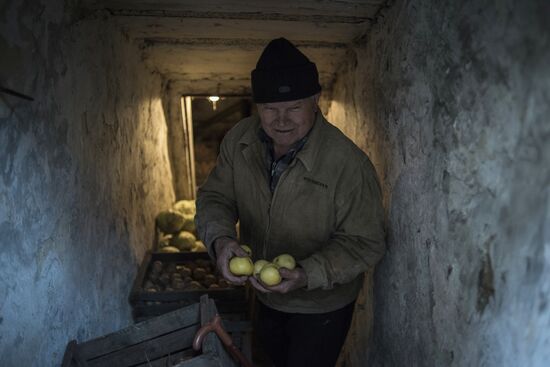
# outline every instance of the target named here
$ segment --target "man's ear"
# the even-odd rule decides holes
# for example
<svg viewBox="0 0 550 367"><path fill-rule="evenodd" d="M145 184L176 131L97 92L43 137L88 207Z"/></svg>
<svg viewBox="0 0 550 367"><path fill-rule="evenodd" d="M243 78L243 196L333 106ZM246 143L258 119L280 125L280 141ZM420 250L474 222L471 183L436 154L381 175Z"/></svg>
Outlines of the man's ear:
<svg viewBox="0 0 550 367"><path fill-rule="evenodd" d="M317 105L319 101L320 97L320 92L316 94L313 97L315 104Z"/></svg>
<svg viewBox="0 0 550 367"><path fill-rule="evenodd" d="M313 111L316 112L319 110L318 104L320 97L320 93L316 93L312 98L314 103L313 104Z"/></svg>

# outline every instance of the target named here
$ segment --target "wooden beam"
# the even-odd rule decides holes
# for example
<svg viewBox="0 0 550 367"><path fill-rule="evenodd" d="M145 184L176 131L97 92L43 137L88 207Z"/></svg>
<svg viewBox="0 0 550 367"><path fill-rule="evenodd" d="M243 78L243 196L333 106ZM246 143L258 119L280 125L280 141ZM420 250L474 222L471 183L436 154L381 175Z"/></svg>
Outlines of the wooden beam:
<svg viewBox="0 0 550 367"><path fill-rule="evenodd" d="M193 0L82 0L82 6L86 9L105 9L121 11L156 11L160 10L172 12L217 13L222 14L226 13L235 14L241 13L258 14L276 14L298 16L320 16L335 17L368 18L375 14L379 7L388 0L340 0L336 1L328 0L263 0L259 1L245 0L203 0L199 1Z"/></svg>
<svg viewBox="0 0 550 367"><path fill-rule="evenodd" d="M181 11L158 9L139 10L135 9L107 9L112 16L133 17L153 17L158 19L169 18L174 18L185 19L189 18L200 19L222 19L274 21L297 22L332 23L339 23L354 24L361 23L372 20L372 17L348 16L337 16L313 14L289 14L273 13L251 12L208 12L186 11Z"/></svg>
<svg viewBox="0 0 550 367"><path fill-rule="evenodd" d="M114 17L114 21L131 37L135 39L194 39L198 38L205 39L247 39L252 38L266 41L278 37L284 37L291 40L302 40L311 42L320 41L331 43L347 43L364 33L371 23L370 21L355 23L300 22L294 22L278 20L258 20L179 18L143 17L137 16L135 17Z"/></svg>

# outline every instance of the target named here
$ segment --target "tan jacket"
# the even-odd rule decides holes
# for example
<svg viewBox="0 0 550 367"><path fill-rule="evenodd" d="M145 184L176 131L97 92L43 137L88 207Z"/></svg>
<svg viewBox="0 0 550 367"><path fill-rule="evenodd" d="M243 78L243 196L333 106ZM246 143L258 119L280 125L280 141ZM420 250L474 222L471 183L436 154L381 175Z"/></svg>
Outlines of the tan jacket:
<svg viewBox="0 0 550 367"><path fill-rule="evenodd" d="M382 206L380 190L375 171L367 155L334 126L330 124L318 113L308 141L281 177L272 196L269 188L266 161L267 150L258 137L259 117L251 117L244 119L228 132L222 143L217 164L198 193L196 222L199 234L213 256L212 245L215 239L222 236L236 237L235 224L240 219L240 240L252 248L254 261L261 258L271 261L275 256L285 253L293 255L309 277L307 289L296 290L287 294L259 294L260 301L270 307L285 312L316 313L333 311L354 301L362 285L363 273L378 262L385 250Z"/></svg>

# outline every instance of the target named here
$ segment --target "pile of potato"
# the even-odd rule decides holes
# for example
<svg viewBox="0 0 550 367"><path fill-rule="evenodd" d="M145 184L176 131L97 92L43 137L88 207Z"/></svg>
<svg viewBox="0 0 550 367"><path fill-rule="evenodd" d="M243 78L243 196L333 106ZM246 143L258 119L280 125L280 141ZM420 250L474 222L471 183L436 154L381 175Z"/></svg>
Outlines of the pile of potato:
<svg viewBox="0 0 550 367"><path fill-rule="evenodd" d="M208 259L199 259L192 261L186 261L182 263L154 261L149 268L143 284L143 290L150 292L192 290L198 290L227 288L231 286L229 282L216 274L214 265Z"/></svg>
<svg viewBox="0 0 550 367"><path fill-rule="evenodd" d="M182 200L175 203L171 209L159 213L156 218L156 224L161 233L158 243L158 251L167 253L186 252L203 252L207 250L202 242L197 239L194 217L196 213L195 200Z"/></svg>

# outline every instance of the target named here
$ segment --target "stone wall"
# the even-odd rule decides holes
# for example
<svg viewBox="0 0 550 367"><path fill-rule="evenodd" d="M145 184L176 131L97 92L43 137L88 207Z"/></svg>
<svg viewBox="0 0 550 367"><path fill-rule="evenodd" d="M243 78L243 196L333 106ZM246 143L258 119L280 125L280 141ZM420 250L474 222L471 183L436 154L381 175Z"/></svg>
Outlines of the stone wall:
<svg viewBox="0 0 550 367"><path fill-rule="evenodd" d="M162 79L144 69L137 49L107 20L100 17L80 21L64 1L7 1L0 4L0 79L2 85L34 97L32 103L0 93L0 366L55 366L60 364L66 343L73 338L82 341L119 329L132 321L127 299L138 265L151 243L155 213L171 204L174 198L166 141L166 127L161 100L163 88Z"/></svg>
<svg viewBox="0 0 550 367"><path fill-rule="evenodd" d="M388 250L375 275L374 300L374 343L369 343L370 300L366 291L360 299L352 332L342 360L344 365L363 366L369 357L371 366L545 366L550 358L550 66L550 5L544 0L521 2L509 0L498 2L424 0L420 1L397 1L379 15L370 35L358 43L335 82L328 118L355 140L371 157L383 182L388 226Z"/></svg>

